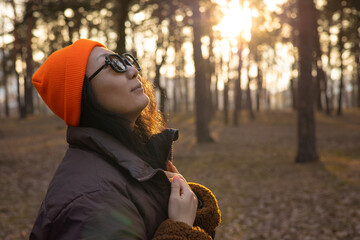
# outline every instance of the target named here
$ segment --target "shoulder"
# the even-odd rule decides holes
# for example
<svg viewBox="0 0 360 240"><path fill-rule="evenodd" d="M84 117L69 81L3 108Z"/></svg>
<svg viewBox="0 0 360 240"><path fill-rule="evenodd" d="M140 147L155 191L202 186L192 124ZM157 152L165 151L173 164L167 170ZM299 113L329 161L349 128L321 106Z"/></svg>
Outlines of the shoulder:
<svg viewBox="0 0 360 240"><path fill-rule="evenodd" d="M96 153L78 148L69 148L58 168L49 186L44 202L44 206L48 213L49 219L54 219L64 208L72 206L83 201L88 201L88 206L92 206L92 201L95 203L99 201L106 196L110 197L121 194L126 196L127 182L126 178L122 172L105 159Z"/></svg>

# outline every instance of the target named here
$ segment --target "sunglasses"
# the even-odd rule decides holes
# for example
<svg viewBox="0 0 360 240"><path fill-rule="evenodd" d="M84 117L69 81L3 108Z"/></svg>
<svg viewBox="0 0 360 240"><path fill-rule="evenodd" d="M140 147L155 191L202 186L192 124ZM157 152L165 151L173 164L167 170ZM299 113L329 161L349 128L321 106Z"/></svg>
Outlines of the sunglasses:
<svg viewBox="0 0 360 240"><path fill-rule="evenodd" d="M105 63L93 74L88 78L89 81L95 77L99 72L107 66L110 65L112 69L116 72L121 73L126 72L128 68L127 66L131 66L136 68L139 72L141 69L137 59L130 54L126 53L125 53L121 55L115 54L111 54L105 55Z"/></svg>

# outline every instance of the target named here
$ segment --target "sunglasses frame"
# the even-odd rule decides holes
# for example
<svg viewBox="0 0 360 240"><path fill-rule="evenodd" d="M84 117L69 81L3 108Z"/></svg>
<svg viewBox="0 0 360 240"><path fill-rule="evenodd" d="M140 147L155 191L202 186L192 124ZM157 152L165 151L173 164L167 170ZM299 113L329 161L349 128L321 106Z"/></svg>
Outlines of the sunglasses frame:
<svg viewBox="0 0 360 240"><path fill-rule="evenodd" d="M139 60L131 55L132 54L126 53L124 53L120 55L116 54L109 54L105 55L105 63L91 75L88 79L89 81L93 79L99 72L107 66L109 65L115 72L122 73L127 71L128 67L129 66L133 66L139 71L141 71L141 68L137 60ZM124 65L125 69L119 69L116 64L114 64L110 58L111 57L117 57L121 62ZM134 61L131 62L128 59L128 58L129 57ZM133 65L132 62L134 63Z"/></svg>

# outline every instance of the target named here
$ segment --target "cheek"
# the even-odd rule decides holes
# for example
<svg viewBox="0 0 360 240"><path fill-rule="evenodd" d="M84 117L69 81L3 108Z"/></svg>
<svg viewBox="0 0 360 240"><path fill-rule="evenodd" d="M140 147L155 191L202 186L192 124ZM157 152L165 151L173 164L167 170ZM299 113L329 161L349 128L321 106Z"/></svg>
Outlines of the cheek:
<svg viewBox="0 0 360 240"><path fill-rule="evenodd" d="M126 108L126 101L127 103L126 96L126 91L125 86L118 83L119 84L105 84L105 82L102 84L93 84L93 90L97 101L101 106L107 110L114 112L118 112L119 109Z"/></svg>
<svg viewBox="0 0 360 240"><path fill-rule="evenodd" d="M131 101L126 91L121 91L121 89L117 89L113 88L107 90L100 101L99 102L103 107L110 111L121 114L128 111L130 102Z"/></svg>

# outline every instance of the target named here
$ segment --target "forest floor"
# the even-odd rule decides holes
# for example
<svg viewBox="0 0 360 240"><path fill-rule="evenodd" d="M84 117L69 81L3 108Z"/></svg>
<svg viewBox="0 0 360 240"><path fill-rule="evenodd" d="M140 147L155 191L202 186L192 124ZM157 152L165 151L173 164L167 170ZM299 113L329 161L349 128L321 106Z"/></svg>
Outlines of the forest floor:
<svg viewBox="0 0 360 240"><path fill-rule="evenodd" d="M294 161L296 154L296 114L291 111L265 112L257 113L255 121L249 121L246 115L242 116L238 127L222 125L220 113L212 122L210 127L214 143L196 144L194 124L194 119L187 114L172 115L169 126L180 130L180 137L174 147L174 163L188 181L199 182L212 190L218 200L222 215L222 222L216 233L216 239L263 240L360 240L360 110L347 110L342 117L328 117L320 113L316 114L317 149L321 161L297 165ZM0 240L27 239L48 184L67 147L65 140L66 128L62 121L52 116L34 116L25 120L7 119L0 119Z"/></svg>

